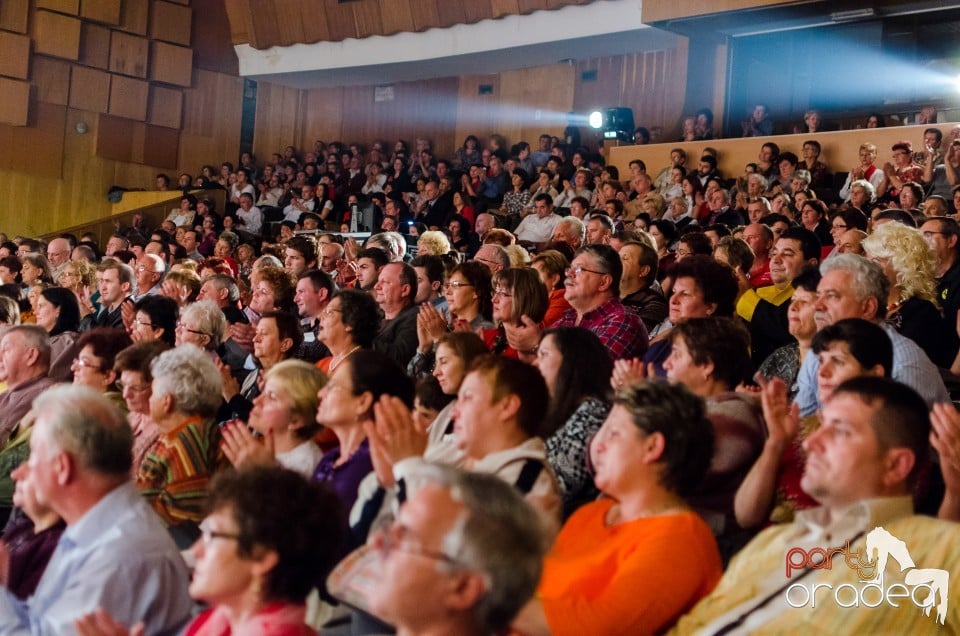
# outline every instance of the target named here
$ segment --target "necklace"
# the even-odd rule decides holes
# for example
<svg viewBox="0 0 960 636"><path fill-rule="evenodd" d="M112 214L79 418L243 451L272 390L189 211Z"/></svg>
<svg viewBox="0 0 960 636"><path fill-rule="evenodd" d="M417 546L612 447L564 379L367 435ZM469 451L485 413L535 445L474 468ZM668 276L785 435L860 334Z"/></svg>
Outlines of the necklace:
<svg viewBox="0 0 960 636"><path fill-rule="evenodd" d="M358 345L353 348L345 353L340 355L334 356L328 369L328 375L332 374L335 369L350 355L361 348L359 345Z"/></svg>

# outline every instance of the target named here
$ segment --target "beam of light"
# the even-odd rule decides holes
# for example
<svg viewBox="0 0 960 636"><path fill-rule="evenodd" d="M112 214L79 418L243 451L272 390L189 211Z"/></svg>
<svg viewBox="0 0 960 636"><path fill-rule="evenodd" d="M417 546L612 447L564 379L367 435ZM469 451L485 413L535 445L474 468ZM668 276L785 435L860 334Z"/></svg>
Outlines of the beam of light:
<svg viewBox="0 0 960 636"><path fill-rule="evenodd" d="M588 116L588 121L590 126L595 129L600 129L603 125L603 114L599 111L594 111Z"/></svg>

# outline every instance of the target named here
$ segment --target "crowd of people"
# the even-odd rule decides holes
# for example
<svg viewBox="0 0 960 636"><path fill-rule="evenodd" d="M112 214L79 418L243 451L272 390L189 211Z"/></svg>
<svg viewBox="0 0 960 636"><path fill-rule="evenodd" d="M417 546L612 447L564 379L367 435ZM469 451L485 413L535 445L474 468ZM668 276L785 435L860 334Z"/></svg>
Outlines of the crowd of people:
<svg viewBox="0 0 960 636"><path fill-rule="evenodd" d="M725 180L708 150L689 171L684 151L672 148L656 175L636 160L622 177L597 154L540 137L537 147L469 136L451 159L435 159L428 142L360 145L319 142L305 153L291 147L260 166L252 155L178 179L184 197L157 228L137 217L101 245L92 236L0 239L0 511L6 520L0 543L0 633L161 634L451 633L472 634L744 633L809 628L840 633L923 631L960 618L931 578L917 605L795 607L783 591L800 582L854 586L861 579L841 561L790 567L790 550L864 546L866 532L880 525L907 546L917 565L960 576L960 415L950 401L960 370L960 196L960 125L945 138L937 127L924 131L919 155L907 139L893 146L887 165L867 143L841 189L812 137L795 154L766 139L743 175ZM912 591L928 570L889 567L879 579ZM226 189L223 211L203 190ZM361 245L351 231L370 232Z"/></svg>

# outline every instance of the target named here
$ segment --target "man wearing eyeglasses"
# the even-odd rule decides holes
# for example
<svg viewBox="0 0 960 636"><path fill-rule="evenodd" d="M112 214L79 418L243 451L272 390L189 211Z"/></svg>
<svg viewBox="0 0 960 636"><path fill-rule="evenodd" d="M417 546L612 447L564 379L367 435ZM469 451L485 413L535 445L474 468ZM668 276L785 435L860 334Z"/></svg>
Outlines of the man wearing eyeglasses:
<svg viewBox="0 0 960 636"><path fill-rule="evenodd" d="M47 247L46 251L48 260L55 273L59 273L59 270L70 258L72 247L70 243L67 239L59 237L51 240Z"/></svg>
<svg viewBox="0 0 960 636"><path fill-rule="evenodd" d="M552 327L581 327L596 333L612 360L642 357L649 345L647 329L638 315L625 307L620 300L619 293L623 269L618 253L608 245L586 245L579 250L566 272L565 287L565 298L571 306ZM528 316L521 316L522 325L504 324L509 345L520 353L521 360L531 361L537 353L541 330Z"/></svg>
<svg viewBox="0 0 960 636"><path fill-rule="evenodd" d="M136 278L138 294L132 298L135 302L147 296L156 295L160 293L162 279L166 268L163 259L157 255L153 254L145 254L137 261L136 270Z"/></svg>
<svg viewBox="0 0 960 636"><path fill-rule="evenodd" d="M379 550L382 570L368 596L371 613L395 626L399 633L419 634L438 633L473 635L501 633L532 594L540 573L545 544L535 511L510 484L492 475L464 472L438 466L426 466L418 470L408 482L409 494L392 525L376 534L372 544Z"/></svg>
<svg viewBox="0 0 960 636"><path fill-rule="evenodd" d="M39 499L64 519L67 526L33 596L24 601L17 600L5 587L0 592L0 634L52 634L75 633L74 621L101 608L125 626L143 621L146 634L176 634L190 617L192 604L188 595L188 570L168 533L130 481L132 429L109 399L86 386L70 385L51 388L35 400L36 421L30 439L30 459L17 470L17 479L29 481Z"/></svg>
<svg viewBox="0 0 960 636"><path fill-rule="evenodd" d="M958 259L958 244L960 233L960 224L951 217L942 216L930 218L919 228L925 240L937 258L935 274L937 285L938 304L941 306L946 333L950 334L948 342L943 343L953 357L960 346L955 327L957 314L960 307L960 259Z"/></svg>

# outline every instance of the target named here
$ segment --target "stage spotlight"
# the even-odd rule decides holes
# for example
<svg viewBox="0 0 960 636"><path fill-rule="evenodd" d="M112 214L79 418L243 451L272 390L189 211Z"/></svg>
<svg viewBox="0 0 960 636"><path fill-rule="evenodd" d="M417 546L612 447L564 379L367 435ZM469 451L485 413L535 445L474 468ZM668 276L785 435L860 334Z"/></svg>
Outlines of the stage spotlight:
<svg viewBox="0 0 960 636"><path fill-rule="evenodd" d="M634 122L632 109L623 107L609 107L601 110L592 112L589 117L589 124L595 129L602 129L604 139L616 139L628 142L633 142Z"/></svg>

